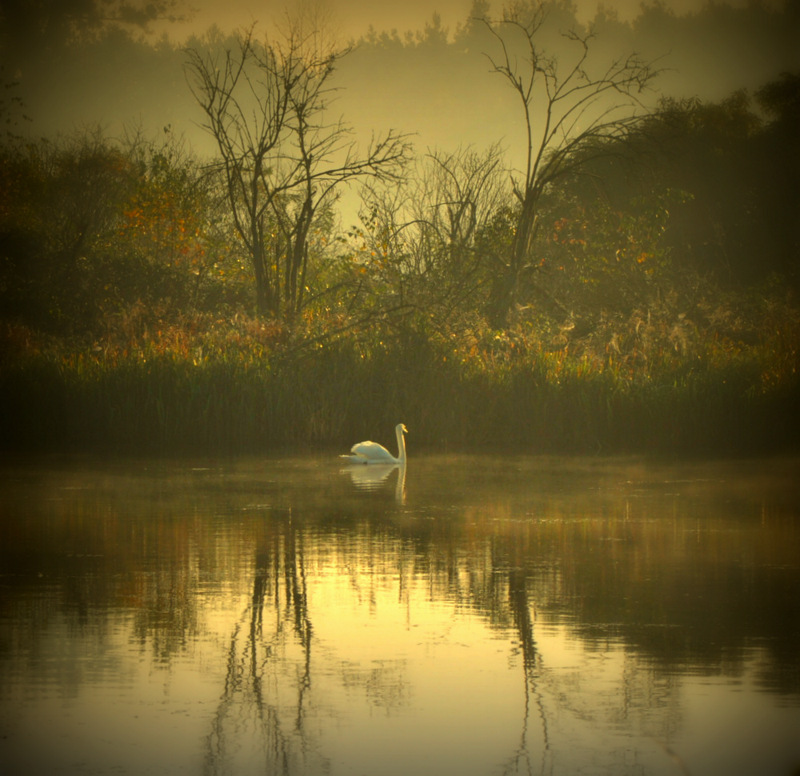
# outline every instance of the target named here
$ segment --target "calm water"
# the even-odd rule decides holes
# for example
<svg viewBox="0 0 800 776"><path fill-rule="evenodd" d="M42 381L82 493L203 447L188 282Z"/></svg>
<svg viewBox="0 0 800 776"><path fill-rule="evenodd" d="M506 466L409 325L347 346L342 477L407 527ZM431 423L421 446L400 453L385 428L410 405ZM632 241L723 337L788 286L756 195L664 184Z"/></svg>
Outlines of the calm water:
<svg viewBox="0 0 800 776"><path fill-rule="evenodd" d="M0 477L0 774L286 774L463 776L501 774L692 774L696 776L791 776L800 763L800 461L662 464L635 461L471 458L412 459L405 471L342 467L336 459L5 464Z"/></svg>

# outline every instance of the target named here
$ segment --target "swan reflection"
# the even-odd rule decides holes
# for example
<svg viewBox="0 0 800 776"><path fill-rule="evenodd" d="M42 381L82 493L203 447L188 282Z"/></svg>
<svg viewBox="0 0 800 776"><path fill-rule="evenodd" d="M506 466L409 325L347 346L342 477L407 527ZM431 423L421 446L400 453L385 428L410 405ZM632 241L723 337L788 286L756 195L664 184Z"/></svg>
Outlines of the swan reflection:
<svg viewBox="0 0 800 776"><path fill-rule="evenodd" d="M400 504L405 503L406 464L386 463L386 464L356 465L349 466L342 470L349 475L354 486L360 490L373 491L380 490L387 486L393 472L397 470L397 476L395 484L395 500Z"/></svg>

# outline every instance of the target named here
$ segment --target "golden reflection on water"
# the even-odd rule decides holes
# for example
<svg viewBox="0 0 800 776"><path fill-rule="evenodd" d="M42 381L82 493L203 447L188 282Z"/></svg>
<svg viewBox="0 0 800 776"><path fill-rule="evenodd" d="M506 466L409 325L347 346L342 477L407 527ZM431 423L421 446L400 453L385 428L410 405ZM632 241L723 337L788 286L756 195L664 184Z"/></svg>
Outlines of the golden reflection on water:
<svg viewBox="0 0 800 776"><path fill-rule="evenodd" d="M453 774L598 772L639 773L786 773L800 761L800 746L791 732L800 722L800 676L796 659L800 624L800 532L796 461L661 465L632 461L450 458L410 461L407 467L345 467L319 459L190 464L157 462L9 468L4 472L1 520L0 762L21 773L159 772L220 774L281 773Z"/></svg>

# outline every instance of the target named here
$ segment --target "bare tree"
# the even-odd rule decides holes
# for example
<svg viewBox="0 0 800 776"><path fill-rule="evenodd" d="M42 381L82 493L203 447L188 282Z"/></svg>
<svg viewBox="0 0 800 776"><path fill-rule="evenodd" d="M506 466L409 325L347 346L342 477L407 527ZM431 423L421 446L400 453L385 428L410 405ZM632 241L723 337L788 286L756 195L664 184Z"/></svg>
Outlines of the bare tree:
<svg viewBox="0 0 800 776"><path fill-rule="evenodd" d="M483 234L501 209L507 205L510 197L500 147L495 144L482 153L470 147L460 147L452 151L432 150L419 160L414 171L401 186L369 186L362 191L364 206L362 218L371 222L371 250L374 255L392 257L387 272L408 288L406 301L425 311L431 320L447 323L466 309L479 307L475 298L485 286L490 269L481 242Z"/></svg>
<svg viewBox="0 0 800 776"><path fill-rule="evenodd" d="M409 151L405 138L391 131L373 141L363 154L358 152L349 128L341 119L330 123L326 117L334 88L330 80L338 61L350 51L324 44L318 30L297 21L290 24L279 40L260 43L254 39L253 28L237 37L236 46L222 51L189 49L187 68L190 86L206 117L205 127L216 141L234 225L244 244L253 267L258 312L290 320L301 310L309 255L309 239L315 216L332 203L340 186L353 179L370 176L379 178L394 177Z"/></svg>
<svg viewBox="0 0 800 776"><path fill-rule="evenodd" d="M427 195L417 199L417 218L423 229L432 233L433 238L439 246L440 263L451 275L462 276L474 273L479 261L474 249L477 236L504 203L507 190L502 181L505 171L502 165L502 151L496 144L482 154L470 148L460 148L453 152L434 151L428 155L428 170L423 182Z"/></svg>
<svg viewBox="0 0 800 776"><path fill-rule="evenodd" d="M497 269L491 311L495 324L502 326L516 301L521 279L535 267L531 254L536 232L538 206L543 192L568 171L592 158L586 150L593 146L608 150L608 139L624 137L645 111L641 96L658 72L652 65L632 55L597 65L590 56L594 32L562 31L566 51L557 58L547 53L539 44L547 18L547 7L542 2L513 8L497 23L484 22L498 45L499 52L487 55L493 70L504 78L516 95L525 124L525 166L511 180L518 207L511 250Z"/></svg>

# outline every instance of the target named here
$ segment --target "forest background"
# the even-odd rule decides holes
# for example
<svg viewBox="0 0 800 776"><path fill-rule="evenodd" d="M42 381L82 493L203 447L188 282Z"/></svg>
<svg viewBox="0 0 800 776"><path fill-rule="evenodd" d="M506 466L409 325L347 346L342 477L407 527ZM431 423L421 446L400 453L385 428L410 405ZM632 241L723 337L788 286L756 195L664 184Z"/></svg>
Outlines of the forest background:
<svg viewBox="0 0 800 776"><path fill-rule="evenodd" d="M659 4L647 5L629 22L602 8L586 23L569 2L526 2L500 10L477 0L461 25L446 30L436 14L417 32L373 31L356 42L329 41L321 14L287 17L267 35L259 25L232 35L217 29L181 42L146 35L151 15L180 14L181 6L165 1L139 7L125 3L44 3L34 16L10 2L2 19L3 96L0 103L0 443L7 450L233 453L334 447L408 424L416 449L543 452L749 454L796 449L800 419L798 274L800 206L800 3L713 5L679 16ZM541 119L558 114L557 88L588 84L596 88L549 137ZM253 88L234 114L222 79L239 61ZM598 88L613 71L613 101ZM284 109L284 124L267 121Z"/></svg>

